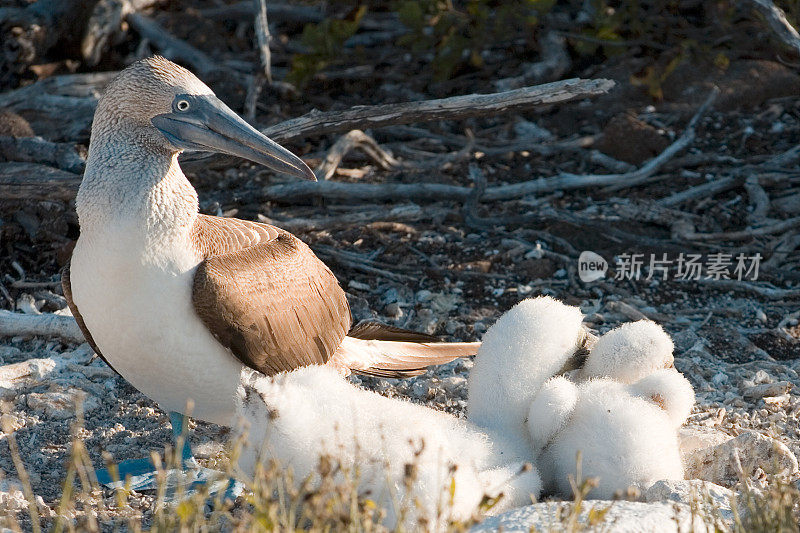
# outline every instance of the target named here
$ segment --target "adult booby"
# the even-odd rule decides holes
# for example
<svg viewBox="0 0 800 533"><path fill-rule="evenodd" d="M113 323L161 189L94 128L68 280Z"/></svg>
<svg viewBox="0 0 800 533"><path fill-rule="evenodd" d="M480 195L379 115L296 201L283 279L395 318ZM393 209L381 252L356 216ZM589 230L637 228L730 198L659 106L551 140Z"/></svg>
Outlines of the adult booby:
<svg viewBox="0 0 800 533"><path fill-rule="evenodd" d="M438 343L428 336L374 324L353 328L347 298L332 272L297 237L272 225L198 214L198 195L178 165L178 155L185 149L219 152L245 158L291 176L314 180L314 174L303 161L247 124L189 71L159 56L138 61L121 72L108 86L95 112L85 173L75 202L81 230L70 264L62 271L63 290L75 318L96 353L134 386L170 413L174 431L179 432L188 401L193 402L192 416L225 426L234 423L235 400L241 372L246 366L269 375L307 365L328 364L347 374L351 370L376 375L397 377L422 372L428 366L475 353L480 343Z"/></svg>

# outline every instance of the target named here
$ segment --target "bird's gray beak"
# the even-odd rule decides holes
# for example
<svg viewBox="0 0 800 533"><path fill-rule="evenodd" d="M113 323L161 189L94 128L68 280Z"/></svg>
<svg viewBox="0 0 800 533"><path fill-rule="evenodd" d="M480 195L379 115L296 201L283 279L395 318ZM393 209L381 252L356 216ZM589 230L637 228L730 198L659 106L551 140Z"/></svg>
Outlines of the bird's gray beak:
<svg viewBox="0 0 800 533"><path fill-rule="evenodd" d="M285 173L300 178L316 181L314 173L302 160L261 133L246 122L214 95L178 95L173 102L172 112L159 115L152 118L151 122L177 148L191 150L218 152L244 158L266 166L278 172Z"/></svg>

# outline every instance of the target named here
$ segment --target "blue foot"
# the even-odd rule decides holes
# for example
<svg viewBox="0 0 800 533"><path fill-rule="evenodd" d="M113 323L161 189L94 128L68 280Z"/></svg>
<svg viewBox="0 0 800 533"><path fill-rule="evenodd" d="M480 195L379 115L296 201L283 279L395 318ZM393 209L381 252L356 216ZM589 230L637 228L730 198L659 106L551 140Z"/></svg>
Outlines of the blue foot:
<svg viewBox="0 0 800 533"><path fill-rule="evenodd" d="M215 495L224 492L223 500L233 500L242 493L244 486L233 478L225 479L220 476L220 472L199 466L194 458L188 441L183 438L185 417L178 412L169 412L173 433L173 444L181 446L181 468L166 471L167 494L170 499L174 496L176 487L181 483L185 488L185 493L189 494L196 491L204 485L210 485L209 495ZM95 471L99 483L109 488L121 488L127 486L136 491L154 490L158 488L157 471L152 461L148 458L121 461L109 469Z"/></svg>

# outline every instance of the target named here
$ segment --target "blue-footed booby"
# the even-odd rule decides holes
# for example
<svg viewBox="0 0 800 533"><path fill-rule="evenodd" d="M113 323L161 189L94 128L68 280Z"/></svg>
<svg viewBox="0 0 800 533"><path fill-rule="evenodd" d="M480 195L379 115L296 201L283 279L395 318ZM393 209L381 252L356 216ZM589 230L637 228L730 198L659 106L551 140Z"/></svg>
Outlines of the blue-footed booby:
<svg viewBox="0 0 800 533"><path fill-rule="evenodd" d="M62 272L64 292L74 316L91 346L113 369L169 413L177 433L188 402L193 402L191 416L220 425L233 425L240 374L247 366L268 375L308 365L327 364L346 374L352 371L395 378L424 371L425 367L475 353L480 343L442 343L424 335L373 323L353 328L347 298L332 272L296 236L272 225L198 214L198 195L177 164L182 150L212 151L242 157L295 177L314 180L314 174L303 161L247 124L189 71L159 56L132 63L111 82L96 106L85 173L75 202L81 230L71 261Z"/></svg>

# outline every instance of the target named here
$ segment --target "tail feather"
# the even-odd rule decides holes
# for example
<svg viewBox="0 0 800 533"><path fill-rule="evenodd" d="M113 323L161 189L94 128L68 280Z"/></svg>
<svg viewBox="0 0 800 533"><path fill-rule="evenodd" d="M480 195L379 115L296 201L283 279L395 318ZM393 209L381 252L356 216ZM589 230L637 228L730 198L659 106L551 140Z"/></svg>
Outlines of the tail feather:
<svg viewBox="0 0 800 533"><path fill-rule="evenodd" d="M329 362L345 374L353 372L370 376L400 378L415 376L424 373L427 367L446 363L460 357L476 355L480 342L459 343L431 342L431 336L375 323L370 323L364 326L359 325L345 338L337 351Z"/></svg>

